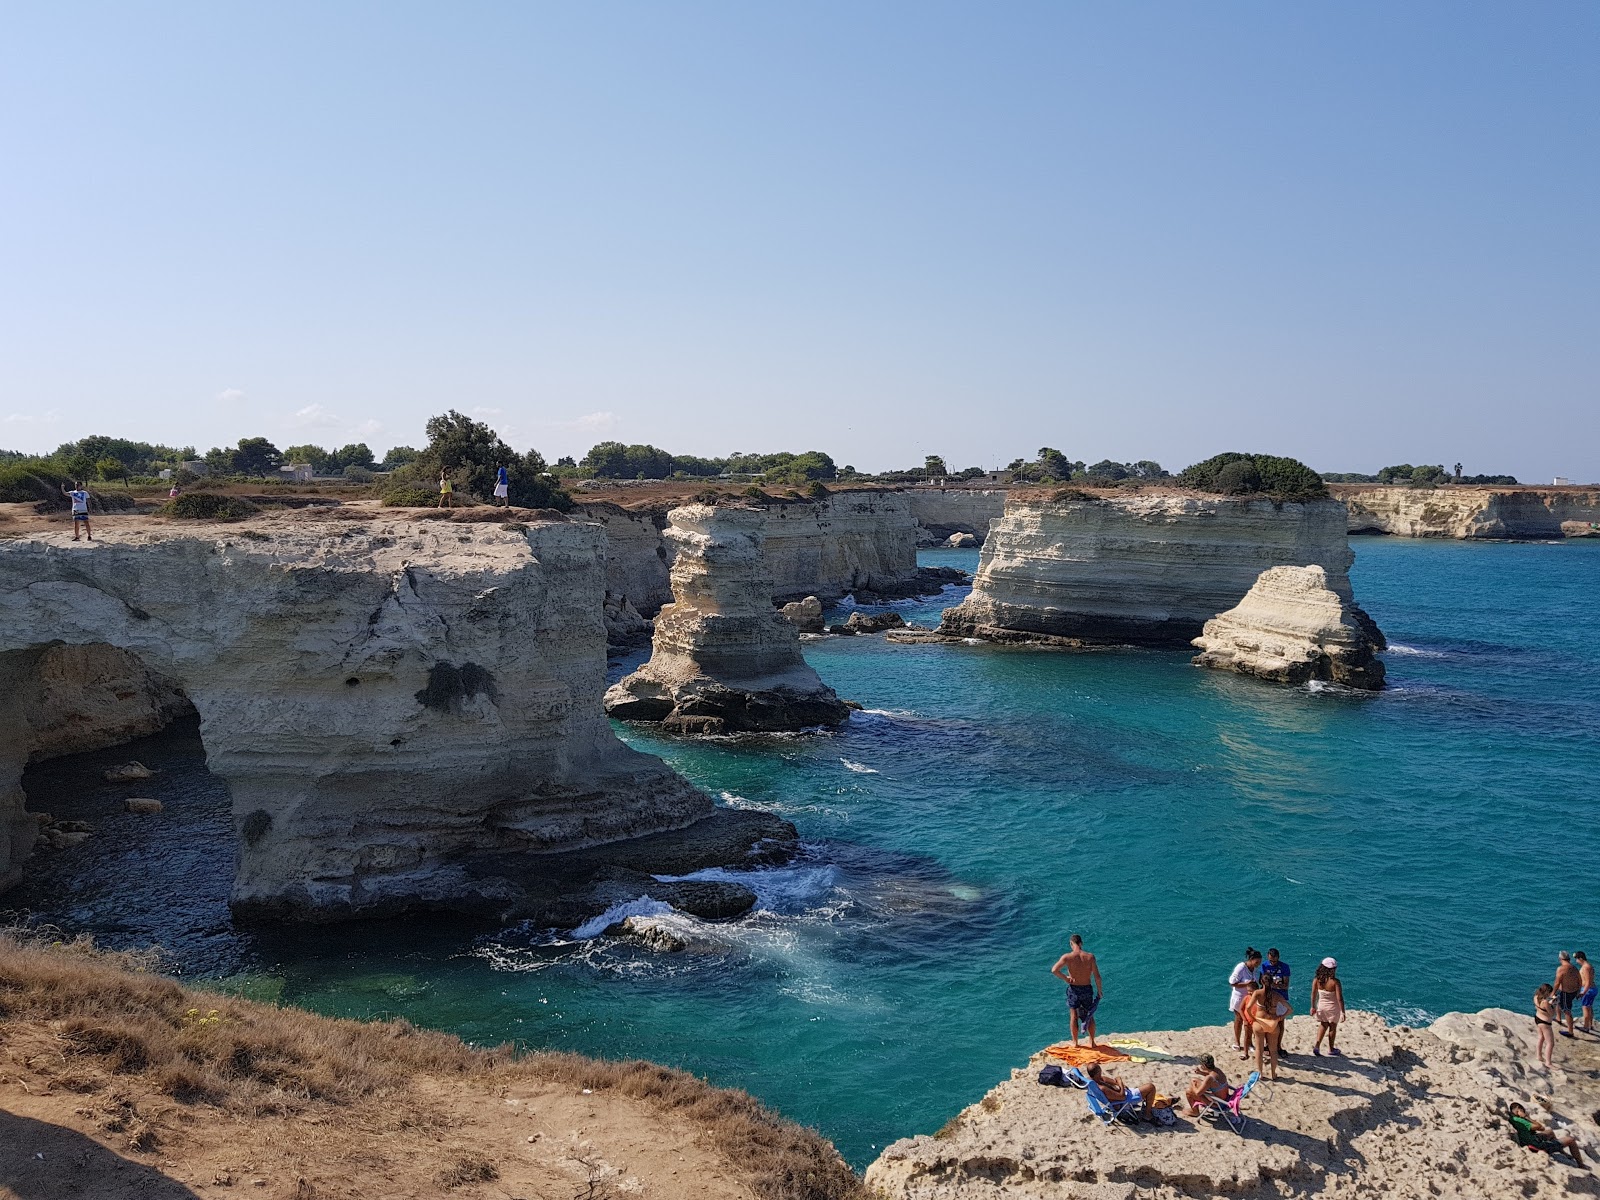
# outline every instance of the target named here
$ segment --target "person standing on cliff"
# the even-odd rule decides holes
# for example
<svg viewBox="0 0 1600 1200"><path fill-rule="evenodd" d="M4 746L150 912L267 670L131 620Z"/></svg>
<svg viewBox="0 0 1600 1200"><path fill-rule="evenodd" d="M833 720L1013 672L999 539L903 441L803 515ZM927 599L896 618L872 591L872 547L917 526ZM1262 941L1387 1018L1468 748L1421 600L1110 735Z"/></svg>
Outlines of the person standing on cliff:
<svg viewBox="0 0 1600 1200"><path fill-rule="evenodd" d="M1569 951L1560 951L1558 966L1553 982L1558 1008L1558 1024L1564 1020L1566 1027L1560 1034L1568 1038L1575 1038L1573 1008L1582 990L1581 973L1573 964Z"/></svg>
<svg viewBox="0 0 1600 1200"><path fill-rule="evenodd" d="M444 508L452 508L452 484L446 471L442 467L439 482L440 499L437 507Z"/></svg>
<svg viewBox="0 0 1600 1200"><path fill-rule="evenodd" d="M1580 1030L1588 1034L1594 1034L1594 1005L1597 993L1594 968L1583 951L1576 951L1573 957L1579 969L1581 989L1577 1004L1583 1009L1584 1020Z"/></svg>
<svg viewBox="0 0 1600 1200"><path fill-rule="evenodd" d="M496 500L503 502L505 507L509 507L509 487L508 472L506 466L500 465L497 469L497 478L493 493Z"/></svg>
<svg viewBox="0 0 1600 1200"><path fill-rule="evenodd" d="M1245 1001L1261 976L1262 954L1253 947L1247 947L1244 958L1233 970L1229 979L1231 993L1229 1006L1233 1024L1234 1048L1241 1058L1247 1058L1251 1047L1251 1030L1244 1020L1242 1009Z"/></svg>
<svg viewBox="0 0 1600 1200"><path fill-rule="evenodd" d="M62 486L62 492L70 499L74 534L73 541L78 542L80 524L86 540L92 541L92 532L88 509L89 493L79 482L72 490Z"/></svg>
<svg viewBox="0 0 1600 1200"><path fill-rule="evenodd" d="M1103 996L1103 982L1095 956L1083 949L1081 934L1073 934L1070 938L1071 949L1060 957L1052 968L1052 973L1068 983L1068 1003L1071 1015L1071 1038L1074 1048L1078 1045L1080 1022L1087 1029L1090 1049L1096 1049L1094 1014Z"/></svg>
<svg viewBox="0 0 1600 1200"><path fill-rule="evenodd" d="M1291 968L1281 960L1278 949L1269 947L1266 961L1261 968L1261 979L1264 985L1282 1001L1284 1006L1292 1012L1288 999L1290 984ZM1282 1049L1281 1044L1276 1048L1278 1054L1285 1057L1290 1055Z"/></svg>

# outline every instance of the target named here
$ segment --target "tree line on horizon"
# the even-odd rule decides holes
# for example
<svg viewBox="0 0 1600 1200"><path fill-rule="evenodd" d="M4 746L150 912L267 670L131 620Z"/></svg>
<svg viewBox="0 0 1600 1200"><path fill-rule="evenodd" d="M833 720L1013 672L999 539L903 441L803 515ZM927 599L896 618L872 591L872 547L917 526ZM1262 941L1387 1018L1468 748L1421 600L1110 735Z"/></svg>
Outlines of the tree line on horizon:
<svg viewBox="0 0 1600 1200"><path fill-rule="evenodd" d="M440 473L448 475L458 492L489 500L499 470L504 467L519 505L565 508L572 503L561 485L580 479L649 480L727 478L767 485L815 488L833 481L916 482L931 479L967 480L988 474L977 465L952 472L941 455L926 455L922 466L866 475L820 451L757 453L734 452L720 457L677 455L650 444L596 443L581 460L563 456L552 466L535 450L518 454L488 425L452 410L425 422L426 447L392 446L380 461L364 442L333 448L301 443L280 451L267 437L243 438L233 447L215 447L198 456L194 448L95 435L64 443L48 456L0 450L0 502L51 498L64 482L153 482L157 471L171 467L181 484L198 482L198 475L183 475L180 464L199 461L214 479L272 478L284 464L308 464L320 475L340 475L351 482L376 484L387 502L415 504L436 502ZM1294 500L1327 495L1324 480L1437 486L1455 479L1442 465L1399 464L1370 475L1318 472L1290 457L1228 452L1189 466L1174 476L1153 460L1085 462L1046 445L1033 459L1015 458L1004 469L1014 481L1044 485L1081 483L1100 487L1170 482L1199 490L1238 495L1261 494ZM1518 483L1509 475L1461 476L1462 483Z"/></svg>

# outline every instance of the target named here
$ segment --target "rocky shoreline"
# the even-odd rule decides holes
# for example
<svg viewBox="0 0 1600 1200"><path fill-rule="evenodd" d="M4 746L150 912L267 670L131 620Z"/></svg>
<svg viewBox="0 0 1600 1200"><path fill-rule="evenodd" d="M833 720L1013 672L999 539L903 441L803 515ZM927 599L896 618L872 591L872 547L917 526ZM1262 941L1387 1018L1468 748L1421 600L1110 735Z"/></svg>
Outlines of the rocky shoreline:
<svg viewBox="0 0 1600 1200"><path fill-rule="evenodd" d="M1248 1123L1242 1136L1219 1124L1181 1116L1174 1127L1146 1124L1106 1128L1089 1112L1082 1091L1039 1084L1038 1071L1052 1059L1043 1050L937 1133L904 1139L888 1147L866 1172L867 1186L889 1200L1041 1199L1067 1195L1086 1200L1217 1196L1259 1199L1319 1195L1405 1200L1600 1195L1600 1178L1567 1162L1517 1147L1502 1112L1514 1100L1594 1148L1600 1134L1594 1115L1600 1099L1600 1044L1585 1042L1563 1046L1563 1067L1552 1074L1533 1067L1530 1018L1501 1009L1474 1014L1450 1013L1425 1030L1389 1025L1372 1013L1350 1012L1340 1032L1341 1059L1308 1055L1314 1024L1308 1016L1290 1019L1283 1043L1298 1052L1280 1065L1278 1082L1261 1084L1242 1105ZM1226 1056L1232 1030L1218 1026L1114 1037L1141 1061L1115 1062L1104 1068L1131 1085L1153 1082L1160 1093L1181 1097L1198 1055L1211 1052L1236 1086L1245 1077L1245 1064Z"/></svg>

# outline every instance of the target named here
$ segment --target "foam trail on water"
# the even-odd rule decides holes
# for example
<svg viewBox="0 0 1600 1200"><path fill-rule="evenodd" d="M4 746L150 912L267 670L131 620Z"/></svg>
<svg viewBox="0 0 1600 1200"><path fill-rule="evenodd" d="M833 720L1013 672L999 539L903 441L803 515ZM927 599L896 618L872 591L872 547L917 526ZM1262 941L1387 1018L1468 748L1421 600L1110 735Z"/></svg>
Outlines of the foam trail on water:
<svg viewBox="0 0 1600 1200"><path fill-rule="evenodd" d="M1413 656L1429 658L1442 658L1449 657L1445 652L1423 649L1391 642L1386 649L1390 653L1403 656Z"/></svg>
<svg viewBox="0 0 1600 1200"><path fill-rule="evenodd" d="M842 758L840 760L847 769L855 773L870 774L874 774L881 773L876 769L863 764Z"/></svg>
<svg viewBox="0 0 1600 1200"><path fill-rule="evenodd" d="M609 927L631 916L659 916L674 911L670 905L647 896L643 896L614 906L572 930L572 937L577 940L588 940L599 936Z"/></svg>

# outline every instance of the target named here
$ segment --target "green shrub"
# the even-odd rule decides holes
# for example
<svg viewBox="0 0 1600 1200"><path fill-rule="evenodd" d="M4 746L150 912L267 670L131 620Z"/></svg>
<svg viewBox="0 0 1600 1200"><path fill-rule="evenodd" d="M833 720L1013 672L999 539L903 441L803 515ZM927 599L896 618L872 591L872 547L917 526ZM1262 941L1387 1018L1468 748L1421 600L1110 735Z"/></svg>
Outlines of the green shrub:
<svg viewBox="0 0 1600 1200"><path fill-rule="evenodd" d="M241 519L261 511L256 505L241 498L205 492L189 492L168 501L161 510L163 514L174 518L232 521Z"/></svg>
<svg viewBox="0 0 1600 1200"><path fill-rule="evenodd" d="M1328 494L1325 483L1319 474L1296 459L1272 455L1226 452L1187 467L1176 480L1182 486L1199 491L1232 495L1268 495L1277 500L1302 501L1325 498Z"/></svg>
<svg viewBox="0 0 1600 1200"><path fill-rule="evenodd" d="M382 502L385 506L408 507L421 507L436 506L440 493L425 487L403 485L389 488L384 492Z"/></svg>
<svg viewBox="0 0 1600 1200"><path fill-rule="evenodd" d="M0 502L7 503L42 502L64 502L60 489L72 485L74 481L52 464L37 460L33 462L19 462L0 467Z"/></svg>

